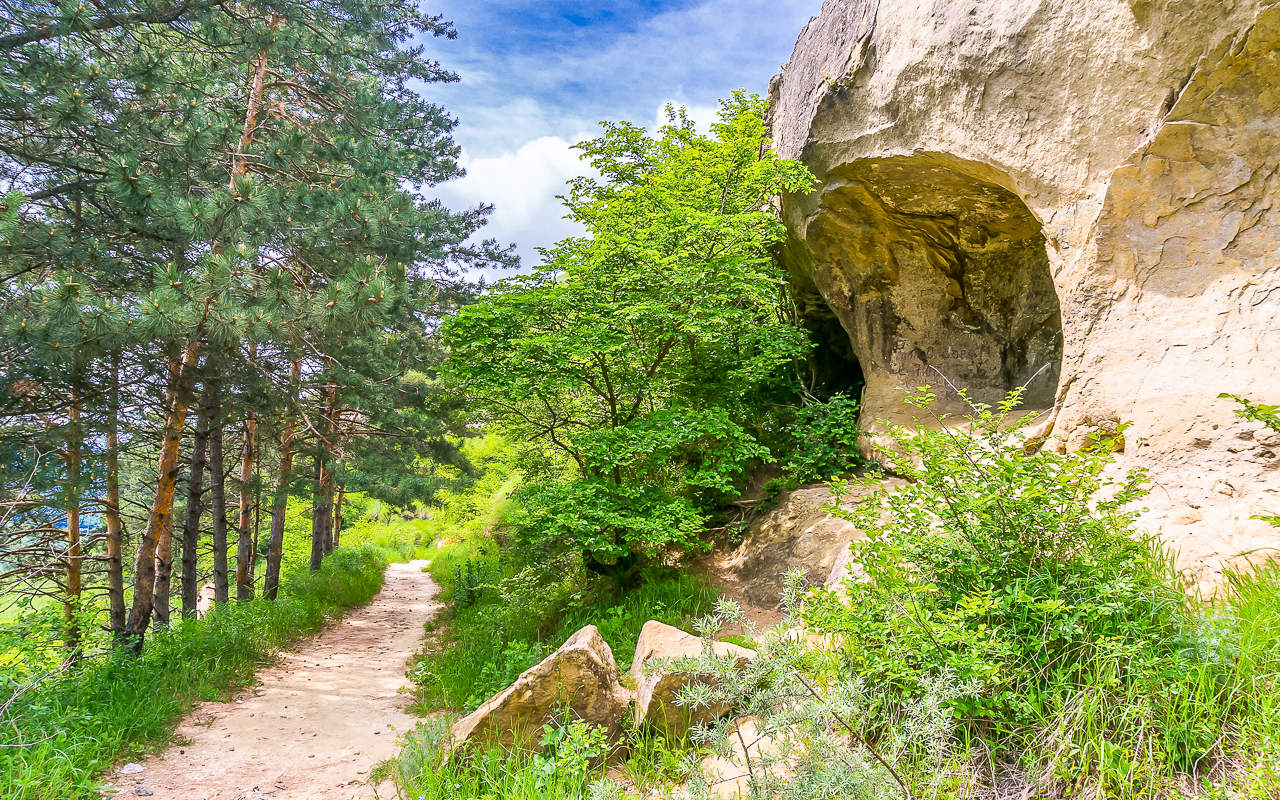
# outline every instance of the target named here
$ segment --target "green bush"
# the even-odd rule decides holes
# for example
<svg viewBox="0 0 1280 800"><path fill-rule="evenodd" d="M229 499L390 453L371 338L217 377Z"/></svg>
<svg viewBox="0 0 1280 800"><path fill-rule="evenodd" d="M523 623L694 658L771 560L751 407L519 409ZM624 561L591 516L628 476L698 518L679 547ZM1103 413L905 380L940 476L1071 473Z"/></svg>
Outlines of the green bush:
<svg viewBox="0 0 1280 800"><path fill-rule="evenodd" d="M315 632L344 608L366 603L381 587L387 560L384 551L371 546L336 549L316 574L296 569L286 576L279 600L222 604L200 620L178 620L170 629L153 631L141 656L118 651L85 661L65 674L39 683L5 708L0 726L0 795L10 800L68 800L97 797L96 779L119 759L137 755L171 737L172 726L194 701L219 698L228 690L248 683L257 667L300 638ZM7 699L18 686L10 673L0 673L0 692Z"/></svg>
<svg viewBox="0 0 1280 800"><path fill-rule="evenodd" d="M599 765L611 747L602 728L579 721L554 721L533 738L540 743L540 752L507 752L495 747L476 747L450 752L446 720L439 719L423 724L406 738L404 748L393 769L401 795L423 800L461 800L465 798L492 798L496 800L581 800L585 797L603 796L609 785L598 779Z"/></svg>
<svg viewBox="0 0 1280 800"><path fill-rule="evenodd" d="M864 464L858 446L861 433L858 426L860 406L857 399L838 393L826 402L811 404L798 409L795 421L789 429L793 441L792 450L785 458L784 467L788 476L798 483L829 479L849 474Z"/></svg>
<svg viewBox="0 0 1280 800"><path fill-rule="evenodd" d="M965 421L931 419L929 427L889 427L892 445L882 451L890 469L910 481L897 491L877 490L852 513L833 508L868 534L853 546L853 560L864 573L845 582L842 593L824 592L810 604L805 616L819 630L844 637L843 669L863 677L881 696L881 719L887 722L904 703L918 701L942 674L976 685L979 691L949 701L970 741L983 743L1003 769L1021 770L1043 784L1081 791L1092 788L1117 796L1195 769L1213 754L1229 714L1229 656L1218 633L1195 616L1166 554L1157 542L1134 531L1132 503L1143 495L1141 472L1108 478L1113 458L1110 440L1098 435L1085 450L1064 454L1027 448L1015 394L996 408L979 405ZM908 396L923 412L934 398L925 390Z"/></svg>

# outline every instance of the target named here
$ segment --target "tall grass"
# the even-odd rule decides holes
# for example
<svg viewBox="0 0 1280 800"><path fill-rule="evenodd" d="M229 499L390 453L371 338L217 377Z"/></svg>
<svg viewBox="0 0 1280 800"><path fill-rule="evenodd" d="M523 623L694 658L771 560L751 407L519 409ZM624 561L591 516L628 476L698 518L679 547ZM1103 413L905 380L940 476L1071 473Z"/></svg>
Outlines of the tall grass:
<svg viewBox="0 0 1280 800"><path fill-rule="evenodd" d="M167 630L154 631L140 657L118 651L92 659L20 696L3 713L0 726L0 796L9 800L68 800L97 797L97 778L120 759L136 756L169 739L174 724L194 701L218 698L250 681L256 668L301 638L315 632L343 609L365 603L380 590L388 553L370 544L336 550L315 574L296 569L286 577L279 600L224 604L199 620L182 620Z"/></svg>
<svg viewBox="0 0 1280 800"><path fill-rule="evenodd" d="M1280 797L1280 563L1273 562L1256 570L1229 574L1227 598L1222 606L1235 650L1235 661L1232 685L1239 707L1238 733L1233 737L1236 742L1229 757L1231 763L1226 781L1237 797L1262 799Z"/></svg>

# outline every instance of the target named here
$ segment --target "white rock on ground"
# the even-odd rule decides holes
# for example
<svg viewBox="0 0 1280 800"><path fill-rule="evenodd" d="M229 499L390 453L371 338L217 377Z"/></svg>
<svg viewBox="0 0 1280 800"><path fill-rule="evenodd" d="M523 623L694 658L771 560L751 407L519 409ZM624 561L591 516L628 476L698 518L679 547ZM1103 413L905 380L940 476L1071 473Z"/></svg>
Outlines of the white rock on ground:
<svg viewBox="0 0 1280 800"><path fill-rule="evenodd" d="M455 723L451 731L455 747L470 742L511 747L525 738L525 744L536 745L540 730L560 708L585 721L601 726L614 738L620 734L624 715L632 694L619 683L617 666L610 648L594 625L588 625L575 633L553 654L521 674L511 686L494 696L474 712Z"/></svg>
<svg viewBox="0 0 1280 800"><path fill-rule="evenodd" d="M697 709L676 705L676 696L681 688L703 678L662 668L660 660L696 657L703 651L700 638L672 626L651 620L643 626L630 671L636 685L635 720L639 723L649 723L670 736L679 736L694 725L711 721L729 712L729 708L723 705ZM754 651L726 642L715 642L712 648L718 656L735 658L739 668L755 656Z"/></svg>

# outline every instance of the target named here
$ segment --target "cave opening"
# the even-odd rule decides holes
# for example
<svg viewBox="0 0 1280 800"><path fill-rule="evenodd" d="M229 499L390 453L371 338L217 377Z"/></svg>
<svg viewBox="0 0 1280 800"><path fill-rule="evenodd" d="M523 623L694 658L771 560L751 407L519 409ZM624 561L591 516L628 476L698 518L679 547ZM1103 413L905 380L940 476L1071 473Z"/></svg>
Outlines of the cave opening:
<svg viewBox="0 0 1280 800"><path fill-rule="evenodd" d="M806 391L819 401L825 402L839 394L860 401L865 379L861 365L856 356L849 336L837 316L820 296L811 295L807 300L800 324L809 333L814 345L806 357Z"/></svg>
<svg viewBox="0 0 1280 800"><path fill-rule="evenodd" d="M810 361L818 384L827 392L848 391L860 381L863 419L909 420L916 412L903 406L903 388L930 385L937 391L939 411L962 414L967 408L956 390L965 390L971 402L996 403L1013 390L1024 386L1023 409L1048 409L1056 397L1062 358L1062 319L1042 224L993 168L936 153L855 161L829 174L818 211L806 227L804 262L791 268L804 297L801 315L818 344Z"/></svg>

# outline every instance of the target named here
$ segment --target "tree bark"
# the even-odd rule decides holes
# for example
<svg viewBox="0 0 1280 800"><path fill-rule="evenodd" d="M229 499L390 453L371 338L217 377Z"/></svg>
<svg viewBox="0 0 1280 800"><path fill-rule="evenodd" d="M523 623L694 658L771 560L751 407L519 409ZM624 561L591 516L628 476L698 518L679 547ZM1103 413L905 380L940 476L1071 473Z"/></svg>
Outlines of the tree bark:
<svg viewBox="0 0 1280 800"><path fill-rule="evenodd" d="M236 596L238 601L252 600L254 593L252 519L253 495L252 490L256 443L257 420L252 409L246 410L244 436L239 478L239 499L237 535ZM250 363L256 358L256 343L251 343L249 349Z"/></svg>
<svg viewBox="0 0 1280 800"><path fill-rule="evenodd" d="M280 468L272 504L266 569L263 593L268 600L276 599L278 592L288 494L294 455L293 448L296 425L296 416L290 413L281 431L280 438ZM301 359L295 358L291 364L290 385L296 396L297 386L300 380Z"/></svg>
<svg viewBox="0 0 1280 800"><path fill-rule="evenodd" d="M339 486L337 490L336 497L334 504L332 528L332 544L331 551L340 546L340 538L342 526L342 508L345 492L344 487Z"/></svg>
<svg viewBox="0 0 1280 800"><path fill-rule="evenodd" d="M83 557L80 524L80 505L82 453L83 435L80 424L79 396L73 393L68 413L68 424L65 435L66 446L65 457L67 474L66 497L67 511L64 613L66 621L64 643L67 648L74 651L78 648L81 637L78 619L79 603L82 592L82 579Z"/></svg>
<svg viewBox="0 0 1280 800"><path fill-rule="evenodd" d="M156 494L136 556L133 604L126 625L125 634L135 650L141 651L146 630L151 620L154 603L156 545L172 514L174 497L179 473L180 447L189 399L187 386L199 356L200 342L199 337L191 337L181 355L170 359L170 377L164 405L165 414L161 452L158 462Z"/></svg>
<svg viewBox="0 0 1280 800"><path fill-rule="evenodd" d="M188 490L182 540L182 615L191 619L196 616L199 599L198 549L204 490L204 476L206 469L211 410L209 392L206 386L205 396L199 410L194 434L192 456L188 473Z"/></svg>
<svg viewBox="0 0 1280 800"><path fill-rule="evenodd" d="M211 413L209 447L209 458L214 574L214 602L220 604L229 601L225 484L225 475L223 453L223 426L224 420L215 380L210 381L211 400Z"/></svg>
<svg viewBox="0 0 1280 800"><path fill-rule="evenodd" d="M310 570L314 572L320 568L323 557L327 552L329 529L329 517L332 495L327 493L329 485L322 452L318 452L315 458L314 473L314 489L312 515L312 541Z"/></svg>
<svg viewBox="0 0 1280 800"><path fill-rule="evenodd" d="M124 594L123 559L123 529L120 511L118 450L118 418L120 410L119 390L120 357L117 353L112 363L108 416L106 421L105 486L105 498L104 514L106 526L107 573L109 607L109 628L118 644L124 633L127 612Z"/></svg>
<svg viewBox="0 0 1280 800"><path fill-rule="evenodd" d="M333 551L333 502L335 485L327 463L336 450L335 433L336 395L337 387L330 379L326 385L324 399L321 405L321 417L323 421L323 435L318 445L315 473L315 487L312 518L312 548L311 571L319 569L322 557Z"/></svg>
<svg viewBox="0 0 1280 800"><path fill-rule="evenodd" d="M173 518L171 514L168 518L156 545L154 618L158 627L169 627L171 608L171 588L173 553Z"/></svg>

